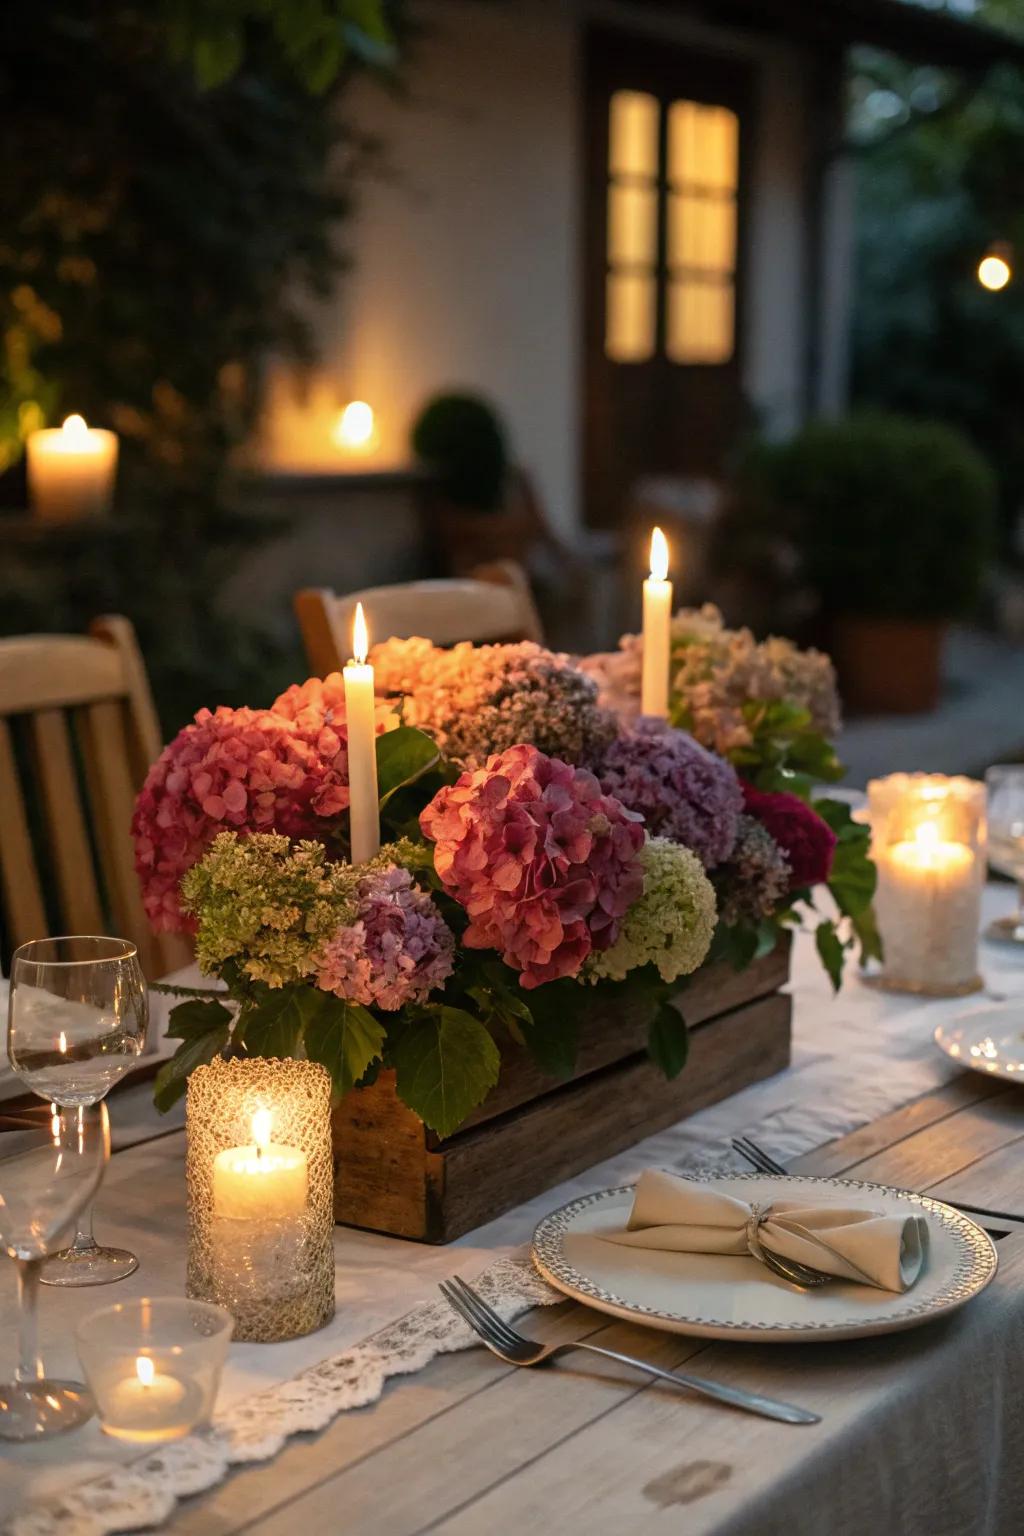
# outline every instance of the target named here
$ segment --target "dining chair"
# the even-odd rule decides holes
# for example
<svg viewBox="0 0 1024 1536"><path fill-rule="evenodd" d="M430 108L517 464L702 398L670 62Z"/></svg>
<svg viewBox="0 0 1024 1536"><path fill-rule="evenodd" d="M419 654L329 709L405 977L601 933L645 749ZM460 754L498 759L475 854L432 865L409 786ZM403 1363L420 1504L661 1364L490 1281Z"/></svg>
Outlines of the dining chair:
<svg viewBox="0 0 1024 1536"><path fill-rule="evenodd" d="M136 943L145 975L153 979L191 961L191 947L181 935L153 935L143 911L134 864L130 824L135 795L161 746L161 735L144 664L131 623L119 615L95 619L87 636L41 634L0 639L0 910L9 950L30 939L64 933L113 934Z"/></svg>
<svg viewBox="0 0 1024 1536"><path fill-rule="evenodd" d="M357 602L363 603L372 639L423 637L442 647L462 641L485 642L525 640L543 641L542 627L524 570L514 561L501 560L475 568L471 577L414 581L365 589L340 596L325 588L308 588L296 593L294 604L311 669L319 677L342 668L351 653L352 625Z"/></svg>

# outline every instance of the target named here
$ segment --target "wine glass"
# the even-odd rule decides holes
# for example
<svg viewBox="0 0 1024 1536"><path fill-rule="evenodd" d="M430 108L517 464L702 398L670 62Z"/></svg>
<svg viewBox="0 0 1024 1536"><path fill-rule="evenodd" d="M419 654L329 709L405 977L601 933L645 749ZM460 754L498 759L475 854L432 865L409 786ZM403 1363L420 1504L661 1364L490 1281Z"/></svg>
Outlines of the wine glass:
<svg viewBox="0 0 1024 1536"><path fill-rule="evenodd" d="M20 1320L19 1358L13 1382L0 1383L0 1439L27 1440L58 1433L83 1423L93 1412L93 1399L84 1384L46 1378L38 1349L37 1300L40 1271L49 1248L79 1216L98 1190L109 1153L109 1123L105 1104L63 1109L54 1104L48 1121L36 1127L4 1133L0 1141L0 1246L17 1264Z"/></svg>
<svg viewBox="0 0 1024 1536"><path fill-rule="evenodd" d="M14 951L10 977L8 1053L13 1070L36 1094L63 1107L97 1104L134 1064L144 1047L148 1021L148 997L135 946L126 940L95 935L32 940ZM127 1250L100 1246L93 1237L91 1205L81 1218L72 1246L47 1261L40 1279L46 1284L79 1286L109 1283L127 1276L138 1267L138 1259Z"/></svg>
<svg viewBox="0 0 1024 1536"><path fill-rule="evenodd" d="M986 772L988 860L993 868L1017 882L1017 910L1015 914L994 920L986 930L986 937L1000 941L1024 945L1024 765L995 765Z"/></svg>

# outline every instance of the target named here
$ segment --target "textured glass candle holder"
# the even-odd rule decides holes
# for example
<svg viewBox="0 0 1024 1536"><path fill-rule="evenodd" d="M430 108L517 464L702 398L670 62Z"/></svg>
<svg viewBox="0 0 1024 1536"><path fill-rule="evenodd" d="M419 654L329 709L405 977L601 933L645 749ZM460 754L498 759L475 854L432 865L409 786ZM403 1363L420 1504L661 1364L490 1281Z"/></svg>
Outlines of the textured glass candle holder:
<svg viewBox="0 0 1024 1536"><path fill-rule="evenodd" d="M88 1316L77 1328L78 1353L105 1432L117 1438L144 1444L181 1438L210 1420L231 1337L233 1320L225 1308L179 1297L141 1299L108 1307Z"/></svg>
<svg viewBox="0 0 1024 1536"><path fill-rule="evenodd" d="M267 1059L218 1060L195 1069L189 1078L186 1113L186 1166L189 1220L188 1295L226 1306L235 1320L235 1339L268 1343L293 1338L321 1328L334 1313L333 1176L330 1123L332 1082L324 1066L306 1061Z"/></svg>
<svg viewBox="0 0 1024 1536"><path fill-rule="evenodd" d="M876 983L888 989L932 996L964 995L979 990L983 983L977 969L981 898L985 874L985 788L981 782L962 777L900 773L869 782L868 793L872 832L872 854L879 872L875 906L885 956Z"/></svg>

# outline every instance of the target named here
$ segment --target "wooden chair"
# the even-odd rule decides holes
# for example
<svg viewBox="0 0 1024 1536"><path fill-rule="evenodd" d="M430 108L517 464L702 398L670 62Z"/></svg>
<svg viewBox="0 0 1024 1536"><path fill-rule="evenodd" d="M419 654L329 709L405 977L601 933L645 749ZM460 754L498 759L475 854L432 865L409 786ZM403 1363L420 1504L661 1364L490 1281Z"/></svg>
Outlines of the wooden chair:
<svg viewBox="0 0 1024 1536"><path fill-rule="evenodd" d="M351 652L352 625L357 601L363 602L372 641L393 637L421 636L440 646L464 641L484 642L543 639L542 628L524 571L515 561L498 561L476 568L472 577L418 581L366 589L340 597L329 589L311 588L297 592L294 603L311 669L319 677L343 667Z"/></svg>
<svg viewBox="0 0 1024 1536"><path fill-rule="evenodd" d="M89 637L39 635L0 639L0 891L6 940L10 947L51 933L116 934L136 943L145 975L152 980L191 960L191 947L181 935L153 935L144 913L134 867L130 823L135 795L162 742L145 668L131 623L121 616L107 616L93 622ZM53 888L41 879L36 847L48 852Z"/></svg>

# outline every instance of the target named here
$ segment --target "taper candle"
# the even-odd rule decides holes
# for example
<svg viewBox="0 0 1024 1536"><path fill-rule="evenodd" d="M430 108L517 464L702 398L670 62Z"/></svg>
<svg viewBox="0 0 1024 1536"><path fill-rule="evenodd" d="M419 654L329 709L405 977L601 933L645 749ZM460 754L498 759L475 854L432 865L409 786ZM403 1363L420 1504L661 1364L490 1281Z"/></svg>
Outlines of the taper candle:
<svg viewBox="0 0 1024 1536"><path fill-rule="evenodd" d="M379 803L376 758L376 714L373 667L367 663L368 643L367 627L361 603L357 603L353 629L353 658L344 669L350 802L351 858L354 865L364 863L376 855L380 847Z"/></svg>
<svg viewBox="0 0 1024 1536"><path fill-rule="evenodd" d="M672 594L672 584L668 579L668 549L664 534L658 526L652 530L650 557L650 576L643 583L643 643L641 705L643 715L667 719L669 710Z"/></svg>

